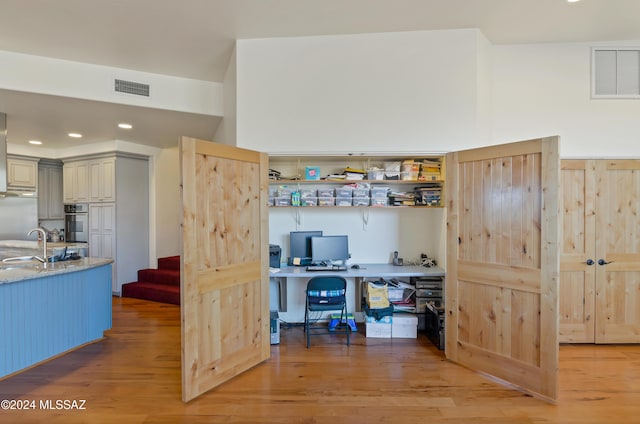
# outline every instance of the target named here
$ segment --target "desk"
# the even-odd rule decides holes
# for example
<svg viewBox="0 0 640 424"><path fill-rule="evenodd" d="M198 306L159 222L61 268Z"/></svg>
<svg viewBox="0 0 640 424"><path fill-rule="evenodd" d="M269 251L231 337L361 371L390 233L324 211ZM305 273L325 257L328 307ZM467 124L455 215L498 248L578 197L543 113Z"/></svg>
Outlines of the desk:
<svg viewBox="0 0 640 424"><path fill-rule="evenodd" d="M376 279L381 278L389 279L396 278L419 277L441 277L445 276L445 272L442 268L436 267L429 268L418 265L413 265L397 266L390 264L359 264L360 268L356 269L349 268L345 271L307 271L305 266L288 266L280 268L279 271L273 272L270 276L278 281L279 296L278 301L279 310L283 312L287 312L287 279L292 278L309 278L317 276L338 276L346 278L354 278L356 290L355 295L357 312L361 311L360 299L362 298L362 284L366 278Z"/></svg>

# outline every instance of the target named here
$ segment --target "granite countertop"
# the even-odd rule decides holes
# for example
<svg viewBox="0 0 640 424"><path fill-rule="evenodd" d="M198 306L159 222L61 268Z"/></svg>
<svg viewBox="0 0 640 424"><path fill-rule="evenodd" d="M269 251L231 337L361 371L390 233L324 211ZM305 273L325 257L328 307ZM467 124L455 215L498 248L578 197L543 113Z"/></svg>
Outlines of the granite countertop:
<svg viewBox="0 0 640 424"><path fill-rule="evenodd" d="M9 241L0 241L0 284L16 282L29 279L47 277L53 275L61 274L80 271L111 263L113 259L86 257L82 257L78 259L56 262L42 263L36 260L30 260L8 263L1 262L2 259L9 258L27 256L42 256L42 246L35 241L7 240ZM48 255L58 254L65 247L65 243L55 243L56 246L48 247L47 251ZM83 248L87 245L80 244Z"/></svg>

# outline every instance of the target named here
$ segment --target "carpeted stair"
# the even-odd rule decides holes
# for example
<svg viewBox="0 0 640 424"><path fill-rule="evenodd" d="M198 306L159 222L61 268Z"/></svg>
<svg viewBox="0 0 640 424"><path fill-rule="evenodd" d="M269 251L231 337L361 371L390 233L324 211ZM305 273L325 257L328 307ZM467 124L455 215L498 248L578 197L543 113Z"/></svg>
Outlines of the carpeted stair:
<svg viewBox="0 0 640 424"><path fill-rule="evenodd" d="M138 271L138 281L129 283L123 284L122 289L122 296L180 305L180 256L173 256L169 257L158 258L158 269L143 269Z"/></svg>

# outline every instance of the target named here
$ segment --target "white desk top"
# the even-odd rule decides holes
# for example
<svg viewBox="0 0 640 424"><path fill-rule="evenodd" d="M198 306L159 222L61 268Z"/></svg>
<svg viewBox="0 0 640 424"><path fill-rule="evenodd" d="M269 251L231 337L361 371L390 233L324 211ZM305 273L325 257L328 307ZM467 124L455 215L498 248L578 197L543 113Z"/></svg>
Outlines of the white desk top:
<svg viewBox="0 0 640 424"><path fill-rule="evenodd" d="M361 268L355 269L348 267L346 271L307 271L305 266L288 266L280 268L279 271L271 272L271 277L297 277L306 278L315 276L332 275L336 275L344 277L355 277L374 278L378 277L385 278L408 277L415 277L444 276L445 272L442 268L436 267L429 268L418 265L412 265L396 266L392 264L358 264Z"/></svg>

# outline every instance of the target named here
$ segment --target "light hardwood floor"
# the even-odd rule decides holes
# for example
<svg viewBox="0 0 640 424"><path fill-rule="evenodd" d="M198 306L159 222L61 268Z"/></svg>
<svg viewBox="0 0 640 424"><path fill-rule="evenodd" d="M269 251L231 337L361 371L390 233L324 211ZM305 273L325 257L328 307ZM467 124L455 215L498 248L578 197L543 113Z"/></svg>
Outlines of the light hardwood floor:
<svg viewBox="0 0 640 424"><path fill-rule="evenodd" d="M0 399L34 400L37 410L0 411L0 422L5 423L250 423L577 423L640 423L640 346L562 345L560 351L560 398L554 405L509 389L448 361L422 334L416 339L366 339L361 328L353 336L351 348L345 345L343 336L314 337L310 350L305 348L302 328L282 329L281 344L272 346L271 359L216 389L187 404L180 400L180 320L177 306L124 298L113 298L113 327L103 341L90 345L0 382ZM39 409L41 401L86 401L84 410Z"/></svg>

